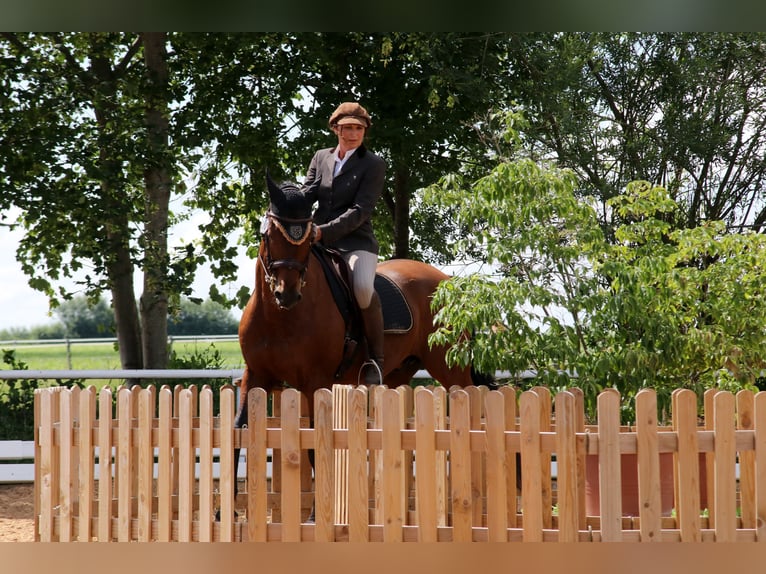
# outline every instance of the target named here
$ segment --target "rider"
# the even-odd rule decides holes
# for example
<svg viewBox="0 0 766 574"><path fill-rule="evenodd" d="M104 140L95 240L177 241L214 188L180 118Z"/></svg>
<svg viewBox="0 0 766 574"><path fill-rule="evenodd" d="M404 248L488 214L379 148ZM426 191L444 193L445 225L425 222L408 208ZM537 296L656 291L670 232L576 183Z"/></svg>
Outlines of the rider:
<svg viewBox="0 0 766 574"><path fill-rule="evenodd" d="M375 206L383 191L386 164L383 159L365 148L363 141L371 122L368 111L357 102L344 102L330 115L329 126L337 137L337 146L317 151L311 161L302 189L318 205L314 215L316 226L315 240L342 253L352 273L354 294L361 312L370 358L364 365L364 382L369 385L382 383L384 352L383 318L380 300L373 287L379 248L373 229L371 219Z"/></svg>

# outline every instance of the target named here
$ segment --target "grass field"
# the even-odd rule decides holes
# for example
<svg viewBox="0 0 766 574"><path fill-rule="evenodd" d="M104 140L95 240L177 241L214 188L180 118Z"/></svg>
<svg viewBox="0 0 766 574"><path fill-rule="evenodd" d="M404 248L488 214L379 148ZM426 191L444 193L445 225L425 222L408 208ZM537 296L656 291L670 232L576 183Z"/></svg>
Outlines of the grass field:
<svg viewBox="0 0 766 574"><path fill-rule="evenodd" d="M31 371L72 370L121 370L119 354L113 343L101 343L97 342L77 343L73 340L70 345L63 343L37 344L5 344L0 347L0 352L14 351L15 366L3 365L0 369L5 370L20 368ZM31 440L33 436L33 417L32 402L35 388L52 386L77 384L83 387L92 386L99 390L106 385L114 389L127 381L119 378L109 379L86 379L68 380L42 379L35 376L6 381L0 378L0 440ZM198 369L207 368L228 370L244 368L237 340L194 341L174 340L171 347L180 360L170 366L174 369ZM198 379L184 377L177 379L159 379L155 381L143 380L142 384L153 383L158 387L167 384L173 386L180 384L184 386L210 384L215 392L221 385L233 382L230 378ZM220 361L214 361L215 353L220 354ZM214 398L214 409L219 408Z"/></svg>
<svg viewBox="0 0 766 574"><path fill-rule="evenodd" d="M4 346L2 351L14 350L17 364L25 363L27 370L116 370L121 369L119 354L113 343L85 343L79 344L73 342L68 349L66 343ZM238 341L173 341L172 348L181 360L194 356L209 356L215 351L220 353L222 359L220 369L239 369L244 367ZM107 384L113 387L123 382L122 379L90 379L82 381L86 385L94 385L97 389ZM0 379L0 397L6 393L5 385ZM40 383L44 386L55 385L56 381L51 380ZM172 384L174 380L166 380Z"/></svg>
<svg viewBox="0 0 766 574"><path fill-rule="evenodd" d="M121 369L119 354L112 343L103 343L71 344L67 351L67 345L62 343L45 345L20 345L13 347L17 361L24 362L30 370L86 370ZM243 368L243 363L238 341L195 342L177 341L173 343L172 349L181 357L199 353L203 353L210 349L218 350L223 358L223 364L221 368L228 369Z"/></svg>

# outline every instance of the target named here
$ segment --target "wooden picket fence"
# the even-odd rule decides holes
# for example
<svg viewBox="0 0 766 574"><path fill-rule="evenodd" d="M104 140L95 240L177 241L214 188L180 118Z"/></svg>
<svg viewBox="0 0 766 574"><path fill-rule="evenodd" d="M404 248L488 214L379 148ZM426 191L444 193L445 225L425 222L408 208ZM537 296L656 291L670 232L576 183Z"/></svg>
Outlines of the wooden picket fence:
<svg viewBox="0 0 766 574"><path fill-rule="evenodd" d="M312 429L305 408L305 397L291 388L268 396L257 388L248 395L248 427L234 430L235 392L231 385L220 390L220 412L213 413L213 391L178 386L115 391L90 389L40 389L36 391L35 539L45 541L447 541L753 541L766 539L766 393L709 391L701 402L690 390L677 390L673 397L672 427L658 426L656 394L646 389L636 397L636 426L620 426L620 396L607 390L598 397L598 424L586 426L581 391L574 389L553 395L543 387L520 393L508 386L492 392L482 386L448 390L442 387L360 388L341 386L316 393ZM624 512L627 458L637 460L638 515ZM237 482L234 471L235 449L244 449L246 478ZM670 508L663 508L661 484L670 482ZM591 495L598 494L597 512L586 512ZM308 449L314 449L314 474L308 462ZM517 463L524 469L517 486ZM589 473L599 480L595 492ZM313 503L316 519L307 519Z"/></svg>

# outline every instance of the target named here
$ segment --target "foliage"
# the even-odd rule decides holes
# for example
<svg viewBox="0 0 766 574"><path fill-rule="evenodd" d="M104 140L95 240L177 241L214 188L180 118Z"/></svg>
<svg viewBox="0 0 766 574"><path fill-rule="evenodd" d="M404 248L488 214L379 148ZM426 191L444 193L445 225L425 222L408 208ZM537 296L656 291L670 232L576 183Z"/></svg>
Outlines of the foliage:
<svg viewBox="0 0 766 574"><path fill-rule="evenodd" d="M66 336L64 324L59 323L54 324L28 327L14 327L0 330L0 340L6 341L13 340L35 340L58 339L62 339Z"/></svg>
<svg viewBox="0 0 766 574"><path fill-rule="evenodd" d="M604 205L609 198L619 195L631 180L648 180L663 186L679 205L678 222L691 229L706 221L721 220L734 229L749 225L762 231L766 218L762 192L766 178L766 101L763 96L766 89L766 36L762 33L572 33L514 34L509 54L516 67L508 82L515 101L524 111L530 126L524 133L534 157L555 158L559 165L574 170L583 182L578 193L594 196L599 202L599 214L606 223L613 212Z"/></svg>
<svg viewBox="0 0 766 574"><path fill-rule="evenodd" d="M0 419L0 440L34 440L34 391L41 386L38 379L6 379L0 381L0 405L2 409L2 415ZM27 364L17 359L13 350L3 350L3 363L13 370L27 370ZM53 384L67 387L78 386L82 388L82 380L57 380Z"/></svg>
<svg viewBox="0 0 766 574"><path fill-rule="evenodd" d="M207 262L220 282L235 281L238 242L253 254L258 242L258 222L267 204L263 173L299 180L314 150L334 144L325 120L340 100L359 99L371 110L374 124L368 136L370 148L384 156L389 166L384 199L374 218L383 257L407 255L440 263L449 262L452 241L469 232L473 223L459 217L454 206L423 200L422 189L452 171L474 181L508 153L505 111L521 108L528 119L520 137L529 158L554 159L577 176L576 196L590 199L608 240L613 241L618 212L606 203L635 179L660 183L679 207L673 225L694 229L706 221L724 221L729 229L762 229L766 218L763 200L766 142L764 34L591 33L168 33L160 43L152 33L1 33L0 44L0 221L20 208L20 219L8 222L26 229L17 256L33 287L47 294L53 307L74 295L61 288L64 281L76 279L79 292L96 301L105 290L118 300L115 326L125 367L143 367L141 336L164 340L161 323L189 294L196 270ZM163 248L164 231L187 218L191 209L209 216L200 226L201 237ZM144 271L145 286L139 298L134 293L133 274ZM210 298L231 304L216 282L210 288ZM236 289L235 301L244 306L250 285ZM161 193L170 192L170 213Z"/></svg>
<svg viewBox="0 0 766 574"><path fill-rule="evenodd" d="M114 336L114 316L110 307L106 300L100 297L95 303L80 295L64 302L55 309L54 313L64 326L67 338L100 338Z"/></svg>
<svg viewBox="0 0 766 574"><path fill-rule="evenodd" d="M521 159L502 162L488 175L469 186L458 176L449 176L430 190L429 199L453 206L464 225L472 222L476 230L456 245L480 244L497 271L494 276L477 274L443 283L434 300L439 326L431 343L455 344L449 359L464 364L472 362L483 371L506 370L516 374L530 368L538 372L536 381L556 388L577 385L584 390L590 414L594 413L596 395L606 387L616 387L627 400L643 387L656 388L661 406L667 409L672 389L684 387L700 392L713 386L734 389L752 384L763 366L762 358L766 349L766 305L766 237L751 232L727 233L722 222L712 222L689 229L673 227L680 208L664 188L637 180L607 204L620 224L612 244L604 236L595 208L576 197L578 180L571 172Z"/></svg>
<svg viewBox="0 0 766 574"><path fill-rule="evenodd" d="M238 329L238 320L234 318L230 310L221 304L209 299L200 303L182 298L179 310L169 318L168 331L169 336L180 335L224 335L236 333Z"/></svg>
<svg viewBox="0 0 766 574"><path fill-rule="evenodd" d="M185 355L180 355L174 350L170 351L169 369L206 369L217 370L225 368L223 354L212 344L206 348L201 350L195 349L192 352ZM223 386L232 382L230 379L211 378L209 379L194 379L191 384L196 386L201 390L205 385L209 385L213 391L213 408L215 413L219 412L220 391ZM172 380L158 382L162 384L172 384ZM189 384L189 380L182 380L181 383L185 384Z"/></svg>
<svg viewBox="0 0 766 574"><path fill-rule="evenodd" d="M298 33L288 46L290 50L302 54L306 73L304 89L309 95L307 105L294 112L301 129L296 136L294 149L303 151L303 170L315 148L335 145L327 127L327 119L340 101L361 100L374 118L367 139L370 149L382 155L387 162L387 181L382 202L376 211L375 229L380 238L384 257L426 258L446 263L445 238L449 224L444 214L424 207L420 201L420 189L436 181L444 174L481 160L484 150L478 133L471 127L489 110L502 105L508 99L502 83L507 69L507 35L481 32L390 32L368 33Z"/></svg>

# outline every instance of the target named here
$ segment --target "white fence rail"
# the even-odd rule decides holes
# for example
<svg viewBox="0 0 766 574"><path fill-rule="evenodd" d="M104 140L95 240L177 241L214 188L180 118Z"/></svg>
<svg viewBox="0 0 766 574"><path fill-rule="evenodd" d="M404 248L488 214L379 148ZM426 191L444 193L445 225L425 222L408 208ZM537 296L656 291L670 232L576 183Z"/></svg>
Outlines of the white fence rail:
<svg viewBox="0 0 766 574"><path fill-rule="evenodd" d="M0 341L0 347L13 346L59 345L95 344L102 343L116 343L117 339L113 337L107 338L74 338L52 339L24 339L4 340ZM238 334L232 334L230 335L206 335L168 336L168 343L188 341L210 342L217 341L238 341Z"/></svg>

